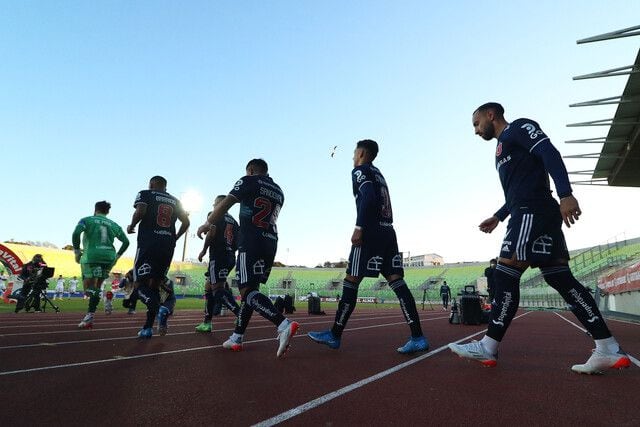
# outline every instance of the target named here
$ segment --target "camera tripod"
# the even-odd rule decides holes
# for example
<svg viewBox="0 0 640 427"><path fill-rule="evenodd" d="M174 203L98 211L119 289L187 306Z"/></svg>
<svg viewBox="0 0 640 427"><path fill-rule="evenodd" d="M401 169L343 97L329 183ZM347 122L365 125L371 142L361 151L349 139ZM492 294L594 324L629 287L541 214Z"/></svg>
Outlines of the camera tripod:
<svg viewBox="0 0 640 427"><path fill-rule="evenodd" d="M46 311L47 302L56 313L60 311L59 307L54 304L49 298L46 293L46 289L36 289L34 287L27 296L25 300L24 308L27 313L31 308L36 308L40 305L36 302L36 298L42 298L42 304L39 309L45 313Z"/></svg>

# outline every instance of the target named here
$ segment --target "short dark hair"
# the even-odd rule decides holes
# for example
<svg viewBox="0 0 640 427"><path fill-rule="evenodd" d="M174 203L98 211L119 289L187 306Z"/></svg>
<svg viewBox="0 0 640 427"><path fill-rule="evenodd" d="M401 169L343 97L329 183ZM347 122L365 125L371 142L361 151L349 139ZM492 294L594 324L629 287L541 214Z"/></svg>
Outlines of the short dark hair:
<svg viewBox="0 0 640 427"><path fill-rule="evenodd" d="M112 205L109 202L105 201L99 201L95 203L95 211L106 214L108 214Z"/></svg>
<svg viewBox="0 0 640 427"><path fill-rule="evenodd" d="M503 116L505 111L502 105L496 102L488 102L484 104L483 104L474 111L479 112L485 112L491 110L493 111L500 116Z"/></svg>
<svg viewBox="0 0 640 427"><path fill-rule="evenodd" d="M167 185L167 181L164 177L157 175L158 176L154 176L149 180L152 182L154 182L162 186L162 187L166 187Z"/></svg>
<svg viewBox="0 0 640 427"><path fill-rule="evenodd" d="M369 139L364 139L366 140L361 140L357 142L357 148L361 148L367 151L373 160L377 157L378 151L378 145L376 141Z"/></svg>
<svg viewBox="0 0 640 427"><path fill-rule="evenodd" d="M496 263L497 265L497 259L495 258L492 259L488 262L492 263Z"/></svg>
<svg viewBox="0 0 640 427"><path fill-rule="evenodd" d="M250 160L247 164L245 169L247 169L252 166L256 171L256 172L266 174L268 171L268 166L266 161L262 159L258 158Z"/></svg>

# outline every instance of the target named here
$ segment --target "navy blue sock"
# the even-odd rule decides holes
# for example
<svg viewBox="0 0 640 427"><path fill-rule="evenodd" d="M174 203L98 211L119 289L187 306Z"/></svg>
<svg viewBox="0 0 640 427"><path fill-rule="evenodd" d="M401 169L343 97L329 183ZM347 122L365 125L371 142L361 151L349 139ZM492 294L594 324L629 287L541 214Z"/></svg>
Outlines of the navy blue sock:
<svg viewBox="0 0 640 427"><path fill-rule="evenodd" d="M270 299L257 290L248 292L246 300L253 310L257 312L266 319L272 322L274 325L279 326L286 318L275 307Z"/></svg>
<svg viewBox="0 0 640 427"><path fill-rule="evenodd" d="M234 315L238 316L240 308L232 294L229 290L225 289L218 289L215 294L215 297L220 299L223 305L228 309L233 312Z"/></svg>
<svg viewBox="0 0 640 427"><path fill-rule="evenodd" d="M140 300L147 306L147 310L146 321L143 328L152 328L156 317L158 313L160 305L160 297L158 289L154 289L146 285L140 285L138 289L138 295Z"/></svg>
<svg viewBox="0 0 640 427"><path fill-rule="evenodd" d="M491 317L488 327L487 336L497 341L501 341L516 313L518 309L519 299L519 286L520 278L523 272L517 268L498 263L494 275L494 299L491 305Z"/></svg>
<svg viewBox="0 0 640 427"><path fill-rule="evenodd" d="M406 321L410 328L412 337L415 338L422 337L423 334L414 298L409 289L405 281L401 278L389 283L389 285L396 295L398 297L401 309Z"/></svg>
<svg viewBox="0 0 640 427"><path fill-rule="evenodd" d="M354 309L357 302L357 296L359 284L351 282L345 279L343 282L343 289L341 298L336 312L334 324L331 330L334 336L340 338L348 320Z"/></svg>
<svg viewBox="0 0 640 427"><path fill-rule="evenodd" d="M215 302L213 292L209 290L205 292L205 311L204 322L207 323L211 322L213 314L212 315Z"/></svg>
<svg viewBox="0 0 640 427"><path fill-rule="evenodd" d="M605 339L612 336L596 304L594 299L587 289L573 276L568 266L564 265L549 267L542 267L541 270L545 280L550 286L557 290L570 307L572 312L592 336L595 339Z"/></svg>
<svg viewBox="0 0 640 427"><path fill-rule="evenodd" d="M248 305L246 301L242 300L240 305L239 310L237 317L235 326L234 333L242 335L244 334L254 311L253 308Z"/></svg>

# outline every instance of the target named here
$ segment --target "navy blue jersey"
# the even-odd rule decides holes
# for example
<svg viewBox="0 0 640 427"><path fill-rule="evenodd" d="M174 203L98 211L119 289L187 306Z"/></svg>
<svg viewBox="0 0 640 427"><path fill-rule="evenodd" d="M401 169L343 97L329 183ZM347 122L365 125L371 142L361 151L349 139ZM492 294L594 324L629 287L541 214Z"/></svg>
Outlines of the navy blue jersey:
<svg viewBox="0 0 640 427"><path fill-rule="evenodd" d="M392 207L389 192L385 179L379 170L369 162L353 169L352 174L352 185L356 203L357 213L356 225L369 230L384 227L392 227L393 221Z"/></svg>
<svg viewBox="0 0 640 427"><path fill-rule="evenodd" d="M529 119L521 118L515 120L506 127L498 138L496 150L496 166L504 192L506 201L505 208L510 211L522 207L527 207L531 209L544 209L557 205L551 194L549 176L551 172L560 197L572 194L567 173L559 153L551 143L548 136L543 132L535 121Z"/></svg>
<svg viewBox="0 0 640 427"><path fill-rule="evenodd" d="M154 190L142 190L137 194L134 206L135 207L139 204L146 204L146 212L139 225L137 241L139 245L171 244L175 246L176 231L175 226L178 216L182 211L182 207L180 201L176 198L168 193Z"/></svg>
<svg viewBox="0 0 640 427"><path fill-rule="evenodd" d="M234 255L237 249L238 244L239 226L236 220L229 214L225 213L224 217L215 224L216 228L216 233L210 246L209 250L211 257Z"/></svg>
<svg viewBox="0 0 640 427"><path fill-rule="evenodd" d="M281 189L269 176L263 175L244 176L237 181L229 194L236 198L240 203L240 247L248 242L265 239L271 239L277 242L277 219L284 201L284 195Z"/></svg>

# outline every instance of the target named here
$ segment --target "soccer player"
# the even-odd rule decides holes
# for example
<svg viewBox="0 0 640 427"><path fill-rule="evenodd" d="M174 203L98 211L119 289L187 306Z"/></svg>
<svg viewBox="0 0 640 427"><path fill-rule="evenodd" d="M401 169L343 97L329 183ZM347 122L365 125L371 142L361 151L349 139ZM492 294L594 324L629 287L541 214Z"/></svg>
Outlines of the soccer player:
<svg viewBox="0 0 640 427"><path fill-rule="evenodd" d="M72 296L74 296L77 291L77 287L78 283L77 276L72 276L74 277L70 280L69 281L69 298L70 300Z"/></svg>
<svg viewBox="0 0 640 427"><path fill-rule="evenodd" d="M529 267L539 267L546 282L560 294L595 341L595 349L586 363L571 366L574 372L592 374L611 368L622 368L630 366L630 361L610 332L591 294L573 275L568 265L569 255L561 227L563 222L568 228L579 219L581 212L578 202L572 194L567 172L560 154L535 120L521 118L509 123L505 120L503 107L499 103L489 102L475 109L472 118L475 133L487 141L497 138L495 162L505 196L505 203L494 215L480 223L479 230L490 234L500 222L511 216L501 248L497 266L493 274L494 294L487 334L481 340L465 344L449 344L450 349L461 357L476 360L486 366L496 366L498 347L518 309L520 276ZM549 175L553 178L560 204L553 198L550 188Z"/></svg>
<svg viewBox="0 0 640 427"><path fill-rule="evenodd" d="M398 250L397 239L393 224L392 206L386 181L380 171L372 163L378 155L378 144L372 140L362 140L357 143L354 153L354 168L352 172L352 186L356 204L357 216L356 223L351 239L352 245L341 298L339 302L333 326L330 330L319 332L311 332L307 335L315 341L326 345L333 349L338 349L341 343L342 333L356 304L359 284L366 277L377 277L382 273L399 299L401 310L410 329L411 336L407 343L397 349L398 353L407 354L427 350L429 345L422 331L414 298L403 278L404 274L401 255Z"/></svg>
<svg viewBox="0 0 640 427"><path fill-rule="evenodd" d="M57 279L54 297L51 299L54 300L57 298L61 300L63 299L64 289L65 279L61 276L63 275L59 275L59 278Z"/></svg>
<svg viewBox="0 0 640 427"><path fill-rule="evenodd" d="M229 290L225 286L228 275L235 265L235 254L237 249L239 228L237 221L227 212L216 224L212 225L206 235L203 248L197 257L200 262L209 250L210 257L205 286L205 296L206 300L204 321L195 328L197 332L211 332L214 307L219 304L223 304L237 316L240 308ZM219 204L226 196L221 194L215 198L213 207Z"/></svg>
<svg viewBox="0 0 640 427"><path fill-rule="evenodd" d="M251 159L246 166L246 175L237 181L228 195L217 204L205 223L198 228L197 234L200 238L222 219L224 215L235 203L240 202L240 235L236 268L241 298L240 308L234 332L228 340L223 343L223 348L235 351L242 351L242 340L252 314L254 310L277 326L279 345L275 356L280 357L287 351L291 339L298 330L299 324L288 319L278 312L270 299L259 291L260 284L266 282L270 274L277 249L278 236L276 222L284 201L284 195L281 189L268 174L268 164L262 159Z"/></svg>
<svg viewBox="0 0 640 427"><path fill-rule="evenodd" d="M120 257L129 246L129 240L119 225L106 217L110 210L111 204L105 201L100 201L95 203L94 215L81 219L73 231L72 240L76 262L80 263L82 275L84 291L89 300L87 313L77 327L82 328L92 328L94 320L94 315L100 300L100 289L105 279L109 277L110 271ZM122 243L116 254L113 243L116 238ZM80 246L80 238L82 234L82 250Z"/></svg>
<svg viewBox="0 0 640 427"><path fill-rule="evenodd" d="M139 298L147 307L147 314L145 323L137 335L142 338L150 338L153 334L153 325L160 308L160 287L164 282L174 253L176 242L188 229L190 221L179 200L166 191L167 180L160 176L153 176L149 182L149 189L140 191L137 195L134 205L135 210L130 224L127 228L127 232L131 234L135 232L135 227L140 223L137 239L137 249L133 272ZM181 225L176 234L175 224L179 218ZM161 315L168 316L164 310Z"/></svg>

